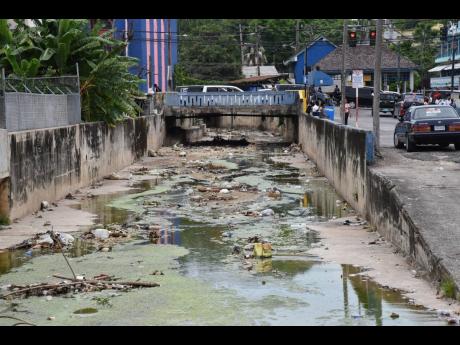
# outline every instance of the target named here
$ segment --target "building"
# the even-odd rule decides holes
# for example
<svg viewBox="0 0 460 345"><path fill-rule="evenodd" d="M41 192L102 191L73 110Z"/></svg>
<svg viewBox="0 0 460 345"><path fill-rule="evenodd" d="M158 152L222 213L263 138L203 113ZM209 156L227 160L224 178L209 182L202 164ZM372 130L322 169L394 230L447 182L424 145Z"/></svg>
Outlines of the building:
<svg viewBox="0 0 460 345"><path fill-rule="evenodd" d="M260 75L258 75L258 66L242 66L242 73L245 78L248 78L258 76L270 76L277 75L279 74L275 66L267 65L263 66L259 66Z"/></svg>
<svg viewBox="0 0 460 345"><path fill-rule="evenodd" d="M146 83L141 85L141 91L148 93L153 92L155 83L163 91L172 91L174 87L173 75L175 66L178 60L178 46L177 19L114 19L107 21L109 26L115 29L115 37L127 41L127 46L125 52L127 56L135 57L139 59L139 63L137 67L132 68L131 72L146 80Z"/></svg>
<svg viewBox="0 0 460 345"><path fill-rule="evenodd" d="M451 85L452 65L452 41L454 44L454 62L460 59L460 20L457 24L456 29L448 32L447 42L440 42L439 52L435 60L436 66L429 70L430 78L430 87L433 88L450 89ZM458 90L460 87L460 63L454 63L454 88Z"/></svg>
<svg viewBox="0 0 460 345"><path fill-rule="evenodd" d="M414 89L414 73L417 67L412 61L402 56L398 58L398 54L390 49L384 44L382 47L382 57L381 64L382 72L381 89L388 91L390 84L397 82L399 69L400 81L404 86L402 90L405 91ZM375 46L367 45L358 45L355 47L347 47L345 66L347 77L347 85L352 85L351 76L353 70L363 70L365 86L373 86L373 79L375 59ZM336 85L340 85L342 58L342 45L318 61L313 68L318 68L322 71L334 77Z"/></svg>
<svg viewBox="0 0 460 345"><path fill-rule="evenodd" d="M338 47L332 43L328 40L322 36L320 36L307 46L307 66L311 68L313 66L320 60L326 56ZM286 67L287 65L289 69L290 77L291 81L297 84L304 84L305 48L304 48L287 60L283 62Z"/></svg>

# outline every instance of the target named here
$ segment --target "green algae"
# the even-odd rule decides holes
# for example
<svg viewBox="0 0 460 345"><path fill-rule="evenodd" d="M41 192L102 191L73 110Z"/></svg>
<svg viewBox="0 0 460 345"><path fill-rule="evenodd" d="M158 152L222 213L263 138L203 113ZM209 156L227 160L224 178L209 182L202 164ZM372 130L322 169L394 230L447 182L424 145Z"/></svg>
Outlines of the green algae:
<svg viewBox="0 0 460 345"><path fill-rule="evenodd" d="M69 259L76 273L90 277L102 273L113 275L128 280L140 280L150 282L158 282L161 287L138 289L114 294L113 290L96 293L83 293L59 297L55 296L50 301L43 297L32 297L18 301L23 309L27 310L27 320L40 325L54 324L65 325L157 325L202 324L212 325L235 324L252 324L252 322L240 309L235 307L239 298L229 291L217 290L197 279L182 276L177 270L179 265L176 259L188 253L186 249L177 246L167 245L157 246L137 241L124 245L115 247L111 253L95 253L79 258L78 262L74 259ZM51 276L55 274L70 275L61 254L41 256L17 269L17 272L6 274L0 277L0 285L11 284L29 284L34 282L59 281ZM87 318L75 315L73 311L85 308L99 308L94 296L111 297L112 308L101 310ZM164 271L164 276L150 275L156 270ZM50 315L56 318L52 321L47 320ZM35 268L30 272L26 272L29 267ZM19 313L13 313L14 316L21 317Z"/></svg>

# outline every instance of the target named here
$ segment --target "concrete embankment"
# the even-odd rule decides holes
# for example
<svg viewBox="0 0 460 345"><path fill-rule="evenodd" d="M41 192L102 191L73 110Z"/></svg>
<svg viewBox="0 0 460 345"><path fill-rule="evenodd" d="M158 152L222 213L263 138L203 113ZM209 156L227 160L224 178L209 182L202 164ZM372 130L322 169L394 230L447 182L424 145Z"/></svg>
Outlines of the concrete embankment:
<svg viewBox="0 0 460 345"><path fill-rule="evenodd" d="M104 176L121 169L129 165L146 153L148 149L156 150L162 146L166 131L163 115L127 119L113 127L101 122L88 123L55 128L8 133L8 141L10 146L9 211L10 220L21 217L38 209L42 200L54 201L64 197L68 193L93 183Z"/></svg>
<svg viewBox="0 0 460 345"><path fill-rule="evenodd" d="M430 209L426 209L422 212L414 212L417 208L416 203L406 204L405 195L412 192L403 183L396 184L377 167L390 162L378 163L373 167L372 149L373 145L371 132L349 127L300 113L299 118L299 142L302 146L303 151L316 163L318 168L329 180L339 194L370 222L385 239L390 241L398 250L420 269L427 272L432 280L439 282L453 281L458 288L460 284L460 275L456 273L460 270L452 258L447 257L453 253L441 249L440 240L434 234L436 227L435 223L441 224L443 221ZM427 223L423 220L427 217L431 218L433 222ZM444 238L443 242L449 242L449 238Z"/></svg>

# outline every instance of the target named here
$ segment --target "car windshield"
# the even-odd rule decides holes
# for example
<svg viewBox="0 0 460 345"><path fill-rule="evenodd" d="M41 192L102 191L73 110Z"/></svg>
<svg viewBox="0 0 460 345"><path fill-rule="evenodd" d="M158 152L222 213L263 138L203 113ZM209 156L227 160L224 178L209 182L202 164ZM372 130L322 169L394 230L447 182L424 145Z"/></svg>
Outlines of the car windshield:
<svg viewBox="0 0 460 345"><path fill-rule="evenodd" d="M390 101L394 100L395 96L391 94L381 94L380 97L381 100Z"/></svg>
<svg viewBox="0 0 460 345"><path fill-rule="evenodd" d="M285 85L279 84L281 85L276 85L275 88L279 91L283 91L300 90L304 90L305 88L305 86L304 85L294 84L283 84Z"/></svg>
<svg viewBox="0 0 460 345"><path fill-rule="evenodd" d="M459 116L455 110L451 107L428 107L426 108L420 108L415 110L413 118L415 120L425 119L444 118L458 118Z"/></svg>

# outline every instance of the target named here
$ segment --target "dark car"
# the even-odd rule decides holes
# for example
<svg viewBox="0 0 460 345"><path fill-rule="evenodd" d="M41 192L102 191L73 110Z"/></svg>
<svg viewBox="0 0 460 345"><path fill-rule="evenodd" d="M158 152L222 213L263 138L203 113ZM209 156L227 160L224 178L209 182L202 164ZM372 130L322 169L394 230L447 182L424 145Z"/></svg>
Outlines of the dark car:
<svg viewBox="0 0 460 345"><path fill-rule="evenodd" d="M358 106L361 107L372 107L373 99L373 87L363 87L358 89ZM350 86L346 86L345 92L345 96L348 101L348 102L356 104L356 89Z"/></svg>
<svg viewBox="0 0 460 345"><path fill-rule="evenodd" d="M397 99L398 99L397 95L393 93L388 93L384 92L380 94L380 104L379 108L381 113L391 113L391 114L395 119L396 117L396 113L395 115L396 107Z"/></svg>
<svg viewBox="0 0 460 345"><path fill-rule="evenodd" d="M453 142L456 150L460 150L460 117L453 107L446 105L425 105L410 107L400 119L400 122L396 125L394 133L394 147L401 148L405 145L408 152L414 151L417 145L424 144L435 144L446 147Z"/></svg>

